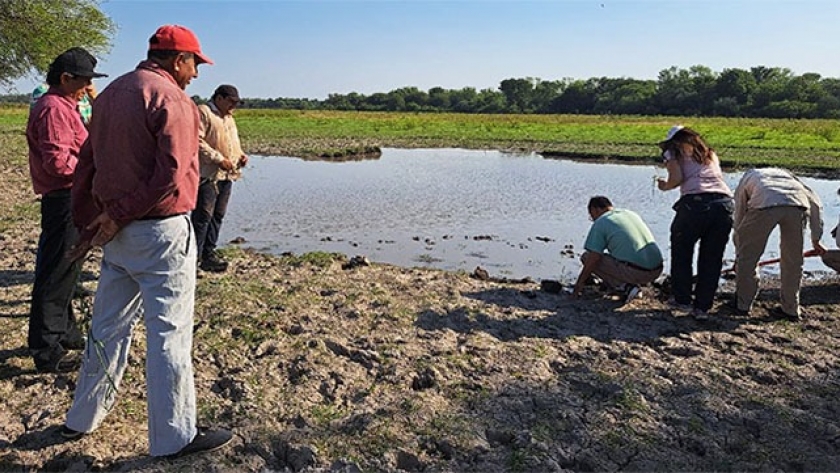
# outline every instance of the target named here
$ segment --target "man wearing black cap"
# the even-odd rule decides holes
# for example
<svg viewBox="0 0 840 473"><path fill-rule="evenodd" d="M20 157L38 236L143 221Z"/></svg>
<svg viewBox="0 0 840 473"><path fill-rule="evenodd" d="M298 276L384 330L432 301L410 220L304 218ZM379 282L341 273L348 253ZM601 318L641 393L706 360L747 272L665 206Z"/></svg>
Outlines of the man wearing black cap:
<svg viewBox="0 0 840 473"><path fill-rule="evenodd" d="M72 309L71 300L80 270L80 262L68 259L65 255L78 236L71 217L71 186L82 143L87 139L88 133L76 106L94 77L106 77L94 70L97 60L87 51L81 48L71 48L60 55L50 64L46 79L49 89L35 104L30 113L26 131L29 150L29 166L35 193L41 195L41 233L38 246L29 322L28 344L37 369L42 372L62 372L78 368L78 361L67 357L68 350L84 348L84 337L78 327Z"/></svg>
<svg viewBox="0 0 840 473"><path fill-rule="evenodd" d="M196 207L191 216L196 236L199 265L202 270L214 272L225 272L229 263L219 258L215 251L221 226L231 194L232 182L241 177L241 168L247 164L248 158L242 150L235 121L233 117L233 111L241 102L237 88L231 85L220 85L215 91L209 103L200 105L199 110L201 118L199 136L200 182Z"/></svg>

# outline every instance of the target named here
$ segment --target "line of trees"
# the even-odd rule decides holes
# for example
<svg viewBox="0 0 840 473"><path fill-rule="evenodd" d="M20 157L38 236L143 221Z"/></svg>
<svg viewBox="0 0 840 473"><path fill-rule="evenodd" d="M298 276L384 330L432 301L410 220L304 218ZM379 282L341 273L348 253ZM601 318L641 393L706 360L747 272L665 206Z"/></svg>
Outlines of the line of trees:
<svg viewBox="0 0 840 473"><path fill-rule="evenodd" d="M719 73L700 65L684 69L674 67L661 71L657 80L600 77L585 80L567 79L549 81L536 78L513 78L502 80L498 89L477 89L470 87L459 89L430 88L427 92L414 87L404 87L385 93L362 94L354 92L346 94L331 94L324 100L301 98L247 98L243 107L263 109L479 113L598 114L751 117L776 118L840 118L840 78L824 78L814 72L796 75L786 68L757 66L750 69L726 69ZM0 103L29 103L29 94L0 95ZM196 102L207 100L195 95Z"/></svg>
<svg viewBox="0 0 840 473"><path fill-rule="evenodd" d="M502 81L497 89L477 89L470 87L454 90L435 87L425 91L410 87L366 95L353 92L348 94L332 94L325 100L286 98L246 100L246 106L254 108L309 109L379 111L486 113L604 114L767 117L772 118L840 118L840 79L822 77L814 72L796 75L786 68L758 66L748 69L728 68L718 73L705 66L697 65L686 69L674 67L660 71L657 80L641 80L629 78L607 78L544 80L537 78L510 78ZM0 87L7 86L14 80L34 71L44 75L50 61L70 44L86 47L95 53L108 51L116 26L99 8L101 0L0 0ZM28 94L0 96L0 102L29 102Z"/></svg>
<svg viewBox="0 0 840 473"><path fill-rule="evenodd" d="M840 79L822 77L814 72L796 75L786 68L758 66L748 69L728 68L718 73L705 66L697 65L686 69L674 67L660 71L657 80L641 80L629 78L591 78L586 80L566 79L549 81L536 78L513 78L502 80L497 90L466 87L458 90L435 87L425 91L412 87L399 88L386 93L361 94L354 92L347 94L330 94L326 100L287 98L245 100L248 108L278 108L282 109L486 113L589 114L612 114L800 118L840 118Z"/></svg>

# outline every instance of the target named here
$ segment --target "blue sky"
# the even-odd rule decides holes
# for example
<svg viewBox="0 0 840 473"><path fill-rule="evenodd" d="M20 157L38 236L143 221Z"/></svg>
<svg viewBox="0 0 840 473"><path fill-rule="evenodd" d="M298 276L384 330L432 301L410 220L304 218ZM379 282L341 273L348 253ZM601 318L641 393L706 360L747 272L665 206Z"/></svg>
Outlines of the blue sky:
<svg viewBox="0 0 840 473"><path fill-rule="evenodd" d="M840 77L840 43L837 36L840 0L559 0L528 1L472 0L427 1L415 0L187 1L107 0L100 6L119 26L111 52L100 59L100 69L114 77L131 70L145 55L148 37L163 23L185 24L199 35L203 49L217 64L199 67L200 77L191 84L187 93L208 97L219 83L235 84L243 97L287 97L326 98L329 93L381 93L405 86L415 86L423 90L438 86L453 90L464 87L495 88L506 78L536 77L546 80L608 76L654 79L662 69L702 64L718 72L725 68L763 66L789 67L795 73L815 72L828 77ZM39 80L33 77L16 82L17 91L28 92ZM97 84L103 88L110 79L98 79Z"/></svg>

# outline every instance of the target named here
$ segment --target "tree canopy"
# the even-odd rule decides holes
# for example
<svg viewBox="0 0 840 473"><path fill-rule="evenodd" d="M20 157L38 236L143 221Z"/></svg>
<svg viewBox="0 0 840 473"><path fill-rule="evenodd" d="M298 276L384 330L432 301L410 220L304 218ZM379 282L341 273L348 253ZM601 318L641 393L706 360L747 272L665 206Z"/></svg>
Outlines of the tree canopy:
<svg viewBox="0 0 840 473"><path fill-rule="evenodd" d="M614 114L794 118L840 118L840 78L824 78L815 73L794 74L787 68L758 66L747 69L730 68L718 73L705 66L696 65L684 70L674 66L661 71L656 80L602 77L583 79L544 80L532 77L503 79L497 89L483 89L479 91L471 87L455 90L434 87L426 91L408 87L366 95L353 92L346 94L330 94L326 100L291 98L261 99L246 99L245 106L251 108L317 109L340 110L418 112L576 114Z"/></svg>
<svg viewBox="0 0 840 473"><path fill-rule="evenodd" d="M45 74L52 60L63 51L78 46L87 49L95 55L100 55L110 50L110 40L115 31L115 25L99 8L99 0L1 0L0 5L0 85L9 85L12 81L33 72Z"/></svg>

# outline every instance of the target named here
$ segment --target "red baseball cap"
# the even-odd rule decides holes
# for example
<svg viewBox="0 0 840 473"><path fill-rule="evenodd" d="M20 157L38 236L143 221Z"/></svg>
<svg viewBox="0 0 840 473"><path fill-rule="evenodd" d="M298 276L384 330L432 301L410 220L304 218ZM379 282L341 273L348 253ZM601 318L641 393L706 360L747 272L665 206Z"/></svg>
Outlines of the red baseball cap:
<svg viewBox="0 0 840 473"><path fill-rule="evenodd" d="M199 41L196 35L186 27L178 25L165 25L158 28L149 40L149 50L164 50L186 52L193 53L200 63L214 64L212 60L201 52Z"/></svg>

